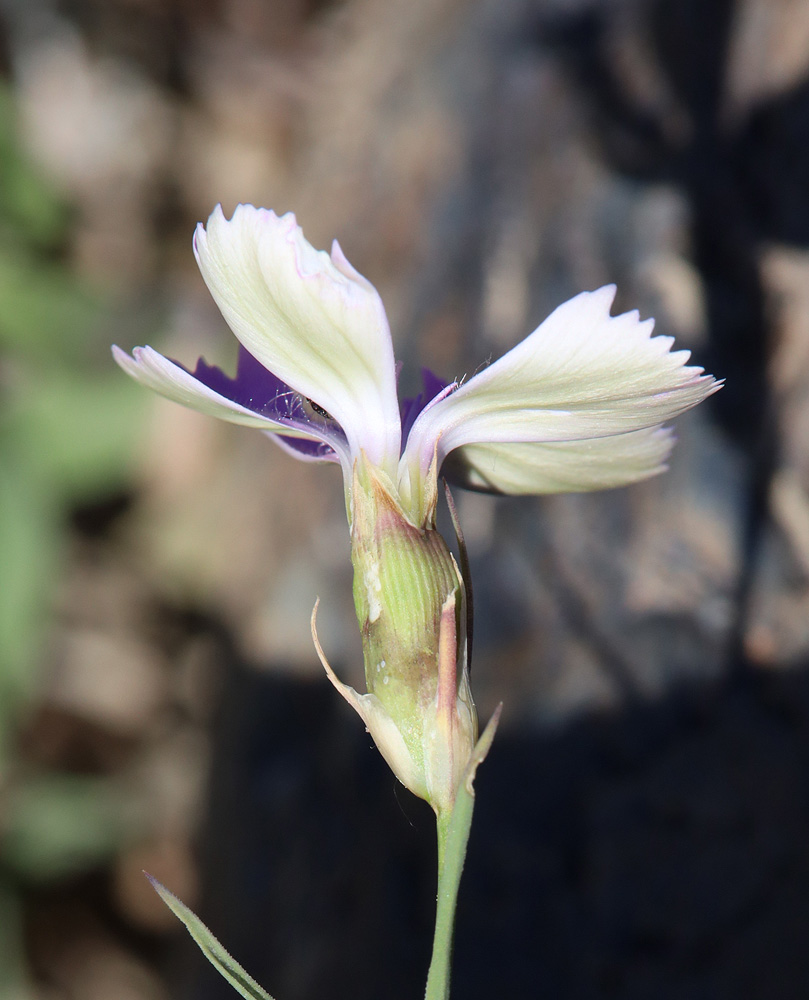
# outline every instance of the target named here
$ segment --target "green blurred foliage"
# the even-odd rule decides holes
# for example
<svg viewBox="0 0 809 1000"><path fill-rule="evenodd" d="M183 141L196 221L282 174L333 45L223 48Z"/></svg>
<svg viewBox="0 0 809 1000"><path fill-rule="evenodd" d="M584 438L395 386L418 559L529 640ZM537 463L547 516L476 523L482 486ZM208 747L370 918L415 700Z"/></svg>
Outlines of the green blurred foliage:
<svg viewBox="0 0 809 1000"><path fill-rule="evenodd" d="M67 545L71 510L125 488L141 397L111 362L106 340L111 305L77 279L64 259L71 214L27 161L17 141L13 104L9 93L0 89L0 996L25 996L24 964L21 958L17 890L20 881L67 876L110 855L124 834L124 811L119 797L107 781L62 774L32 774L14 760L15 731L24 712L32 706L39 690L40 664L55 590Z"/></svg>
<svg viewBox="0 0 809 1000"><path fill-rule="evenodd" d="M0 840L3 865L31 883L41 883L79 873L116 851L125 839L130 817L126 799L110 780L73 775L32 775L26 780L17 781L8 791L5 806L7 815Z"/></svg>
<svg viewBox="0 0 809 1000"><path fill-rule="evenodd" d="M27 978L23 957L23 932L20 902L14 886L0 875L0 996L7 1000L29 1000L32 994L27 988L26 982Z"/></svg>
<svg viewBox="0 0 809 1000"><path fill-rule="evenodd" d="M105 303L75 278L61 258L69 226L69 213L26 161L16 143L13 110L8 94L0 92L0 594L0 769L16 715L36 690L36 659L45 632L52 593L58 575L68 514L75 506L124 487L139 403L133 388L110 363L107 345L99 342L105 331Z"/></svg>

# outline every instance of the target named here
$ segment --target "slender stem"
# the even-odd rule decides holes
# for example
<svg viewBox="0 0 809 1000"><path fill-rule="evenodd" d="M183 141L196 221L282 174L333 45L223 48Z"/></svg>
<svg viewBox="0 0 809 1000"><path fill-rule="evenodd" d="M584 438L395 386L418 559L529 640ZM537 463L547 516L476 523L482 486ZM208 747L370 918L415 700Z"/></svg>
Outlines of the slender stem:
<svg viewBox="0 0 809 1000"><path fill-rule="evenodd" d="M450 986L450 972L454 923L458 892L471 826L475 797L473 784L477 768L489 752L498 724L502 707L502 702L496 709L475 746L457 790L455 802L448 816L445 811L437 816L438 858L438 885L436 918L433 950L424 1000L449 1000Z"/></svg>
<svg viewBox="0 0 809 1000"><path fill-rule="evenodd" d="M438 886L435 931L432 956L426 987L425 1000L448 1000L450 992L450 972L454 924L458 890L470 832L474 805L474 794L461 782L453 809L449 814L439 814L437 821L438 859Z"/></svg>

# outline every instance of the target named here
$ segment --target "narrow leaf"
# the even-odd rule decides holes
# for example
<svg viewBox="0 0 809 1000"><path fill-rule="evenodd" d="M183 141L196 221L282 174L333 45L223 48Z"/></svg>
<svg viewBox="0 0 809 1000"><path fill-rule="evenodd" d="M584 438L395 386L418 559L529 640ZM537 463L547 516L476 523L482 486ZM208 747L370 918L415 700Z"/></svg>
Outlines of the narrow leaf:
<svg viewBox="0 0 809 1000"><path fill-rule="evenodd" d="M232 957L196 915L172 893L148 873L144 873L165 903L183 923L208 960L245 1000L274 1000Z"/></svg>

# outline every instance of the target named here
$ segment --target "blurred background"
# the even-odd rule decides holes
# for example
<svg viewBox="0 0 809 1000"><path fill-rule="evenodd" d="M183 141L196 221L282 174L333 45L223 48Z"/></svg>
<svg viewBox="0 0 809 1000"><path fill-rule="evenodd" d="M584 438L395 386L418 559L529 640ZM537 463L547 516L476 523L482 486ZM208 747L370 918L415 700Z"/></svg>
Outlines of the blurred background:
<svg viewBox="0 0 809 1000"><path fill-rule="evenodd" d="M428 963L434 900L433 824L429 810L394 783L355 716L327 685L310 644L308 615L320 595L320 636L337 673L358 686L362 680L339 471L294 463L261 435L200 417L132 385L112 363L108 346L149 343L184 362L235 363L235 344L208 295L191 256L191 233L219 201L294 210L314 246L339 238L349 258L383 293L407 392L424 364L450 379L507 350L571 294L616 281L619 311L636 307L728 384L716 398L678 422L679 442L667 476L615 493L535 499L457 498L477 584L474 686L482 719L504 699L502 728L478 782L478 810L461 900L456 956L456 996L567 1000L799 1000L809 987L809 2L789 0L1 0L0 26L0 1000L210 1000L232 996L142 878L146 868L183 898L278 1000L419 997Z"/></svg>

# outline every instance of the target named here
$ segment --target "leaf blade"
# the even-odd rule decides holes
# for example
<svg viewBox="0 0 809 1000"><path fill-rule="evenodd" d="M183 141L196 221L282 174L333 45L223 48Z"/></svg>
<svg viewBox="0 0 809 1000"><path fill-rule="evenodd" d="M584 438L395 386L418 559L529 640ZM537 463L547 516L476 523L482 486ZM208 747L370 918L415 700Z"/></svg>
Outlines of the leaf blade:
<svg viewBox="0 0 809 1000"><path fill-rule="evenodd" d="M145 872L153 887L166 904L184 925L205 956L216 969L245 1000L274 1000L271 996L261 987L227 951L199 918L180 900L156 879Z"/></svg>

